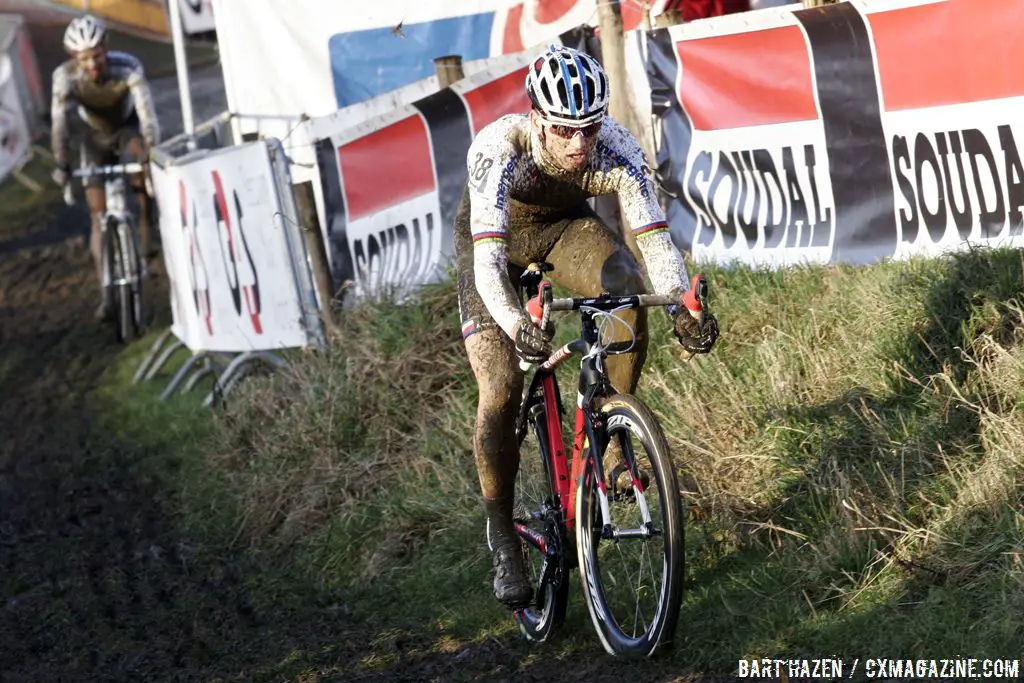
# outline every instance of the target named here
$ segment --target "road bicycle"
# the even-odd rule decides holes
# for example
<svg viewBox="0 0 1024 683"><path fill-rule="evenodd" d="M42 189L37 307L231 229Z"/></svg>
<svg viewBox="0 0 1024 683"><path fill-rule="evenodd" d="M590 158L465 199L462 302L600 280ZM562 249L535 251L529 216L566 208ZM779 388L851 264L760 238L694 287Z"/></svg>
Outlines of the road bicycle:
<svg viewBox="0 0 1024 683"><path fill-rule="evenodd" d="M528 296L527 309L536 323L546 327L550 311L578 311L582 319L582 336L554 351L535 371L525 391L515 426L521 454L514 505L514 522L526 554L528 571L535 588L533 604L514 610L514 619L527 640L545 642L565 618L571 569L579 568L583 592L595 629L606 651L615 656L646 657L672 641L680 608L684 575L684 519L676 472L665 435L652 411L635 396L615 392L607 376L606 357L631 351L636 335L617 313L628 309L679 304L679 300L668 296L642 295L552 299L552 284L542 278L553 267L546 263L530 264L520 278L520 288ZM554 369L577 353L581 358L571 462L567 456L562 427L564 412ZM698 274L684 300L690 312L706 310L707 280ZM629 329L631 341L604 343L606 327L618 323ZM605 477L608 444L617 443L621 462ZM575 552L571 546L572 529L575 536Z"/></svg>
<svg viewBox="0 0 1024 683"><path fill-rule="evenodd" d="M106 210L101 219L102 234L101 255L102 290L104 299L114 312L113 321L118 342L125 343L139 337L143 327L142 282L147 275L145 260L141 258L135 221L127 206L125 176L144 172L144 165L134 162L125 164L90 166L75 170L72 175L81 179L84 186L90 177L99 176L103 178L106 198ZM70 184L64 190L65 201L71 206L74 202Z"/></svg>

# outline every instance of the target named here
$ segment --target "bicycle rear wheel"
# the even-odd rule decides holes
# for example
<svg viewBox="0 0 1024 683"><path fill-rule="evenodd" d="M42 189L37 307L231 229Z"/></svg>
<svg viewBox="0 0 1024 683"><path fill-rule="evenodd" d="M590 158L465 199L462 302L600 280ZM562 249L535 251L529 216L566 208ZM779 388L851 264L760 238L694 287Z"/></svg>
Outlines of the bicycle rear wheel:
<svg viewBox="0 0 1024 683"><path fill-rule="evenodd" d="M514 618L524 636L533 642L545 642L564 619L568 598L569 569L567 559L570 553L565 525L565 512L557 500L550 464L548 433L544 405L536 404L527 415L527 423L520 445L520 464L516 482L514 509L514 519L526 552L526 567L535 591L533 605L514 611Z"/></svg>
<svg viewBox="0 0 1024 683"><path fill-rule="evenodd" d="M595 627L606 651L615 656L644 657L652 655L658 647L670 643L674 634L682 597L683 573L683 516L676 475L663 431L649 409L634 396L616 395L604 401L600 409L609 435L609 442L618 439L624 460L639 482L642 470L650 476L649 486L641 492L637 484L621 490L611 481L607 488L610 524L606 529L602 524L601 495L591 461L586 465L582 484L577 489L576 521L577 547L585 597Z"/></svg>

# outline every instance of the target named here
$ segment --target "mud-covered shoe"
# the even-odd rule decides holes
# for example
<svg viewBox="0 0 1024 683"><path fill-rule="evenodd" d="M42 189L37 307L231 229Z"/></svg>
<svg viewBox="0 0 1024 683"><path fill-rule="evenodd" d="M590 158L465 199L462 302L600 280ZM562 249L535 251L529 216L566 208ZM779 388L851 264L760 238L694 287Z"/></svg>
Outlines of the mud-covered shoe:
<svg viewBox="0 0 1024 683"><path fill-rule="evenodd" d="M503 539L495 543L493 559L495 572L493 586L495 598L511 609L523 607L529 604L533 596L533 587L525 571L523 554L520 542L516 539Z"/></svg>

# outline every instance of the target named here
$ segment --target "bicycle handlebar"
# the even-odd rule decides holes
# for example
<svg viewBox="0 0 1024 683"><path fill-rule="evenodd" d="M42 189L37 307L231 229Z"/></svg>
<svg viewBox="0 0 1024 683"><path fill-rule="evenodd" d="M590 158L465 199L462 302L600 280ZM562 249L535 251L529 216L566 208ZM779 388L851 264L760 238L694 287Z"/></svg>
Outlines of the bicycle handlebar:
<svg viewBox="0 0 1024 683"><path fill-rule="evenodd" d="M124 175L129 175L143 172L145 168L143 164L136 162L132 162L124 164L107 165L99 166L92 166L74 170L72 176L81 178L93 176Z"/></svg>
<svg viewBox="0 0 1024 683"><path fill-rule="evenodd" d="M72 177L83 179L94 176L106 177L110 176L131 175L142 173L146 168L144 164L137 162L131 162L120 164L92 166L77 169L72 172ZM69 206L73 206L75 201L71 183L67 182L63 188L64 201ZM147 176L145 189L147 196L153 197L153 191L151 179Z"/></svg>
<svg viewBox="0 0 1024 683"><path fill-rule="evenodd" d="M606 312L625 307L633 308L676 305L680 303L677 297L662 295L641 294L636 295L571 298L553 299L547 306L553 311L576 310L585 307L595 309Z"/></svg>

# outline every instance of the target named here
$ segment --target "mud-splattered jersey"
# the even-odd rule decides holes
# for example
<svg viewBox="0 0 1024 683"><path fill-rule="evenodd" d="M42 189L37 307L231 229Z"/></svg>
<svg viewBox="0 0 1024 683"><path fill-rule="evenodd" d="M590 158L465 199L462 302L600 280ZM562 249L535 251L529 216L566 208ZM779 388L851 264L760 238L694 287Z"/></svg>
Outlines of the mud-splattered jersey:
<svg viewBox="0 0 1024 683"><path fill-rule="evenodd" d="M149 86L146 80L141 62L131 54L111 50L107 53L108 69L106 79L95 83L75 60L68 60L56 68L53 75L51 108L52 128L52 148L58 164L66 167L68 160L68 106L77 104L78 113L84 122L95 130L112 133L125 126L133 113L137 113L142 135L150 147L159 141L159 127Z"/></svg>
<svg viewBox="0 0 1024 683"><path fill-rule="evenodd" d="M471 212L475 282L481 297L492 317L509 336L513 337L516 323L525 315L507 274L508 252L507 243L510 230L530 228L517 226L518 213L544 214L545 210L570 208L591 197L609 194L619 195L626 223L631 227L656 293L681 296L689 287L684 260L671 239L664 213L658 201L644 153L635 137L625 128L610 118L605 118L590 158L583 168L568 173L547 161L541 142L533 131L527 114L511 114L502 117L482 129L472 143L467 158Z"/></svg>

